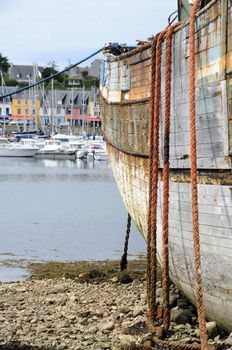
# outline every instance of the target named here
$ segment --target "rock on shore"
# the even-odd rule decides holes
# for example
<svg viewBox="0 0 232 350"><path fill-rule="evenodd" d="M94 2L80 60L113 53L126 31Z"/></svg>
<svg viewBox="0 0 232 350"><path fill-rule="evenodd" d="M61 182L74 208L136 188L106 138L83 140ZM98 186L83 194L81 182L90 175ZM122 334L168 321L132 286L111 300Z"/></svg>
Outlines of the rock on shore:
<svg viewBox="0 0 232 350"><path fill-rule="evenodd" d="M146 300L144 296L144 282L127 284L122 284L110 282L97 284L79 283L72 280L60 279L62 280L44 280L40 281L34 280L0 285L0 347L15 342L26 345L32 345L44 349L118 349L125 345L139 342L146 329ZM127 329L138 324L140 328L133 333Z"/></svg>
<svg viewBox="0 0 232 350"><path fill-rule="evenodd" d="M146 290L144 279L135 280L131 283L123 284L118 282L116 278L98 283L80 282L74 280L62 278L63 279L34 280L0 285L0 349L33 349L82 350L90 349L94 350L111 349L139 349L143 339L149 338L146 322L146 313L147 309ZM173 285L171 291L171 302L172 306L171 317L171 324L169 336L169 340L177 340L188 344L200 342L196 319L196 313L194 307L185 300ZM222 341L222 335L214 322L210 322L207 326L210 332L210 344L225 345L224 349L228 349L232 346L231 336L227 338L227 343ZM158 281L157 297L162 303L162 289Z"/></svg>

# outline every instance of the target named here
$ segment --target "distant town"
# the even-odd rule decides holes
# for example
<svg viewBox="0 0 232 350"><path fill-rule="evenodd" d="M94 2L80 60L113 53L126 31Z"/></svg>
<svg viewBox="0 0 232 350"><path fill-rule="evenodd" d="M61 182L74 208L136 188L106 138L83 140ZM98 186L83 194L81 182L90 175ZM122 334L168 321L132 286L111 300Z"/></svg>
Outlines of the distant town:
<svg viewBox="0 0 232 350"><path fill-rule="evenodd" d="M72 68L65 74L59 75L50 82L44 84L16 94L11 97L0 100L0 130L10 130L11 128L25 129L29 127L45 128L51 126L55 128L83 126L83 123L99 128L101 123L99 100L99 93L100 59L95 59L90 66ZM57 72L55 62L51 62L49 66L43 67L36 65L23 65L9 64L6 61L6 65L2 64L1 69L1 95L13 92L19 88L35 82L44 78L48 77ZM0 65L4 57L0 54Z"/></svg>

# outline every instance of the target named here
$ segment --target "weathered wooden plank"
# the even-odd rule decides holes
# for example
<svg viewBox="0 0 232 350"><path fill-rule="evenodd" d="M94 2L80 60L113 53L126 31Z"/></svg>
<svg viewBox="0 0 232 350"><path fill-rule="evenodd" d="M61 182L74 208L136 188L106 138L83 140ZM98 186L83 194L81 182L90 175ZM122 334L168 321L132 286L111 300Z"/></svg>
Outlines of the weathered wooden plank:
<svg viewBox="0 0 232 350"><path fill-rule="evenodd" d="M230 230L232 226L232 222L228 215L223 215L211 214L199 212L199 224L208 226L213 225L216 231L217 227L222 228L230 228ZM169 211L170 221L172 217L176 219L174 220L178 220L178 219L182 222L189 222L191 217L191 211L187 211L175 209L170 208ZM158 209L158 215L162 216L160 209Z"/></svg>
<svg viewBox="0 0 232 350"><path fill-rule="evenodd" d="M227 239L216 239L216 241L209 239L209 237L204 235L201 235L201 244L202 250L207 253L222 255L222 256L231 258L232 256L232 244L231 240ZM193 245L191 237L191 233L183 231L179 235L176 230L172 231L172 240L173 244L179 244L180 240L180 238L183 234L184 239L182 239L182 244L184 245L184 249L185 253L189 250L190 252L193 248Z"/></svg>
<svg viewBox="0 0 232 350"><path fill-rule="evenodd" d="M232 206L227 207L223 205L202 204L199 200L198 208L201 213L205 213L218 215L231 216L232 218ZM192 208L191 201L181 201L176 198L177 199L175 199L171 197L170 199L169 208L172 209L191 212Z"/></svg>
<svg viewBox="0 0 232 350"><path fill-rule="evenodd" d="M228 193L228 196L222 194L221 196L212 192L209 194L203 194L199 193L198 198L199 205L200 204L211 205L227 207L231 207L232 205L231 197ZM181 192L177 190L173 192L173 189L171 189L170 194L170 201L175 201L182 202L187 203L185 202L190 202L190 193Z"/></svg>

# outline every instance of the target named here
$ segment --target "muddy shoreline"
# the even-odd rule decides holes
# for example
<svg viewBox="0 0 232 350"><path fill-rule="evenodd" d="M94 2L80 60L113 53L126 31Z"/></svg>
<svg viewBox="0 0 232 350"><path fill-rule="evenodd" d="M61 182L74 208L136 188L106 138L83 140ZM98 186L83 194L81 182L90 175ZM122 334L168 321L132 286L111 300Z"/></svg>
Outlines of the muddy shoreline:
<svg viewBox="0 0 232 350"><path fill-rule="evenodd" d="M10 283L4 283L0 285L0 349L37 350L66 350L79 350L90 349L94 350L111 349L115 350L128 349L158 348L152 335L148 333L146 316L147 312L146 281L145 277L146 263L145 259L129 260L127 272L119 272L119 261L58 263L54 262L29 264L30 277L25 281ZM196 313L195 308L184 298L176 287L172 284L170 301L172 306L171 315L171 325L168 337L170 341L179 341L184 344L200 344ZM220 349L232 349L232 335L227 334L218 328L215 322L211 321L207 325L210 339L209 343ZM162 304L162 293L161 282L157 281L157 303Z"/></svg>

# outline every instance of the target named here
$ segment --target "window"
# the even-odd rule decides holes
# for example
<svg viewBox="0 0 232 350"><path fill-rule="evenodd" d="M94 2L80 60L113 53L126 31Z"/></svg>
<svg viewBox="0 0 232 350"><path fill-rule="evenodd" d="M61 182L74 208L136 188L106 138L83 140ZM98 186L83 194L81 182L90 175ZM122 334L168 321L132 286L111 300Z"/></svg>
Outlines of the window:
<svg viewBox="0 0 232 350"><path fill-rule="evenodd" d="M29 104L28 103L28 100L25 100L25 105Z"/></svg>
<svg viewBox="0 0 232 350"><path fill-rule="evenodd" d="M19 98L17 101L18 104L21 104L21 100Z"/></svg>
<svg viewBox="0 0 232 350"><path fill-rule="evenodd" d="M6 115L9 116L10 112L10 108L8 107L6 107Z"/></svg>
<svg viewBox="0 0 232 350"><path fill-rule="evenodd" d="M35 115L36 113L35 109L32 109L32 114Z"/></svg>
<svg viewBox="0 0 232 350"><path fill-rule="evenodd" d="M25 115L28 115L28 109L26 107L25 111Z"/></svg>
<svg viewBox="0 0 232 350"><path fill-rule="evenodd" d="M21 109L19 107L17 110L17 114L20 115L21 115Z"/></svg>
<svg viewBox="0 0 232 350"><path fill-rule="evenodd" d="M0 108L0 115L2 115L2 108Z"/></svg>

